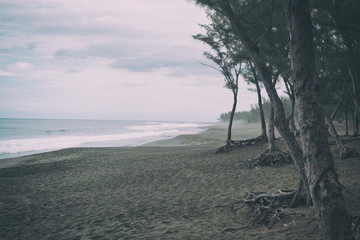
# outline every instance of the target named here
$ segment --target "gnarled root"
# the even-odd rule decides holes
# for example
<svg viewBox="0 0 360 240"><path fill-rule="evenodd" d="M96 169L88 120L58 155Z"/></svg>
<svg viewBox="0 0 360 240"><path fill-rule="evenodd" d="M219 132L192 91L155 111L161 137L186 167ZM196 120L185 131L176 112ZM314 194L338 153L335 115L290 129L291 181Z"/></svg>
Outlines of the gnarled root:
<svg viewBox="0 0 360 240"><path fill-rule="evenodd" d="M262 134L261 136L254 138L246 140L231 141L226 144L225 146L218 148L216 152L217 154L222 153L226 153L232 151L233 149L237 149L243 147L243 146L247 146L259 144L262 144L268 141L267 140Z"/></svg>
<svg viewBox="0 0 360 240"><path fill-rule="evenodd" d="M352 217L352 231L353 233L360 232L360 216L358 215L356 215Z"/></svg>
<svg viewBox="0 0 360 240"><path fill-rule="evenodd" d="M272 228L276 223L290 220L296 215L307 216L302 213L291 211L286 211L285 208L290 208L293 197L297 194L295 190L277 190L279 191L273 194L262 192L247 192L243 199L233 204L232 209L233 211L238 205L240 208L249 207L253 210L253 216L250 218L249 223L243 226L239 227L239 229L259 224L267 226L268 228Z"/></svg>
<svg viewBox="0 0 360 240"><path fill-rule="evenodd" d="M254 158L249 159L245 160L240 163L237 164L240 165L245 165L249 167L250 168L252 168L256 166L263 166L274 165L277 163L284 162L291 163L293 162L291 157L289 153L280 151L281 150L271 151L267 150L262 154Z"/></svg>
<svg viewBox="0 0 360 240"><path fill-rule="evenodd" d="M360 152L354 149L347 148L343 148L345 149L340 152L340 160L343 160L349 158L353 158L360 157Z"/></svg>
<svg viewBox="0 0 360 240"><path fill-rule="evenodd" d="M358 157L360 157L360 151L358 151L358 147L357 147L360 143L360 137L347 137L341 139L341 147L338 147L339 151L339 159L342 160L349 158ZM329 141L330 145L335 145L336 143L336 141L334 140ZM342 144L346 144L348 145L347 147L342 145Z"/></svg>

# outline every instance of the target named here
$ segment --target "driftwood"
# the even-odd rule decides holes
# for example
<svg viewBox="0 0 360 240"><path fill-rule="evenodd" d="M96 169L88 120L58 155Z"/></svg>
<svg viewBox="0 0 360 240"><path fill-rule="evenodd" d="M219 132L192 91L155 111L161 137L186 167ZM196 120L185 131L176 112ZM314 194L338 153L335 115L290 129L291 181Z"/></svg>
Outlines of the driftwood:
<svg viewBox="0 0 360 240"><path fill-rule="evenodd" d="M226 144L225 146L218 148L216 152L217 154L222 153L226 153L231 151L235 149L238 149L245 146L249 146L258 144L262 144L268 141L267 140L265 137L261 136L255 138L244 140L237 140L235 141L233 140Z"/></svg>

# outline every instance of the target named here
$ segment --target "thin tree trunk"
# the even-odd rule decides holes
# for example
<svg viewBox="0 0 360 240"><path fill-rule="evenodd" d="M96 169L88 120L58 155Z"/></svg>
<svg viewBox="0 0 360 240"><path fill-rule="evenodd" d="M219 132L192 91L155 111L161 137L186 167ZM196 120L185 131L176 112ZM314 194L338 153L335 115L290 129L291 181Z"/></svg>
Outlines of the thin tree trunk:
<svg viewBox="0 0 360 240"><path fill-rule="evenodd" d="M287 21L287 25L290 37L290 54L295 94L299 115L299 122L301 139L306 160L306 171L311 197L317 213L319 217L319 225L322 239L333 240L354 239L351 230L352 218L347 212L335 168L328 141L327 131L325 126L324 115L317 99L317 84L315 80L315 58L313 44L312 22L311 22L309 4L308 0L285 0L285 10Z"/></svg>
<svg viewBox="0 0 360 240"><path fill-rule="evenodd" d="M332 120L329 116L325 114L325 122L327 126L328 130L328 131L335 140L337 146L339 151L340 157L340 159L343 159L345 157L347 150L342 144L338 134Z"/></svg>
<svg viewBox="0 0 360 240"><path fill-rule="evenodd" d="M233 89L233 105L229 121L228 131L227 138L227 145L229 146L231 145L232 133L232 129L233 121L237 105L237 89Z"/></svg>
<svg viewBox="0 0 360 240"><path fill-rule="evenodd" d="M307 206L311 204L310 191L309 193L308 182L307 177L305 169L305 163L303 159L303 152L294 135L291 131L288 124L285 113L284 107L280 98L278 95L267 68L264 62L260 61L259 58L255 57L255 67L263 83L271 102L274 112L274 123L284 142L298 170L300 180L295 198L294 197L292 206L296 206L305 203Z"/></svg>
<svg viewBox="0 0 360 240"><path fill-rule="evenodd" d="M332 113L330 117L331 120L334 120L334 118L339 108L343 102L345 98L347 91L348 90L345 90L343 96L339 102L336 106Z"/></svg>
<svg viewBox="0 0 360 240"><path fill-rule="evenodd" d="M258 102L260 114L260 119L261 123L262 133L261 135L265 140L268 139L266 131L266 125L264 113L262 101L261 91L258 80L256 76L255 70L254 70L252 66L251 67L253 71L255 82L256 88L257 90Z"/></svg>
<svg viewBox="0 0 360 240"><path fill-rule="evenodd" d="M346 108L345 113L345 136L349 136L348 125L348 111Z"/></svg>
<svg viewBox="0 0 360 240"><path fill-rule="evenodd" d="M270 110L270 112L268 124L269 132L268 145L269 143L268 149L269 153L274 153L275 149L276 150L275 140L275 136L274 119L274 109L271 105Z"/></svg>
<svg viewBox="0 0 360 240"><path fill-rule="evenodd" d="M353 125L354 136L356 136L360 135L360 106L358 98L357 90L358 88L356 82L359 79L354 76L355 74L357 77L356 70L353 70L352 72L350 65L349 68L350 78L353 86L352 91L350 89L350 94L354 104Z"/></svg>
<svg viewBox="0 0 360 240"><path fill-rule="evenodd" d="M355 107L354 114L354 119L353 126L354 134L352 135L356 136L359 136L360 134L360 118L359 114L360 115L358 110Z"/></svg>
<svg viewBox="0 0 360 240"><path fill-rule="evenodd" d="M295 124L295 100L292 96L291 101L291 111L289 116L288 117L289 126L294 135L295 136L299 135L297 134L297 130Z"/></svg>
<svg viewBox="0 0 360 240"><path fill-rule="evenodd" d="M287 119L289 123L289 126L294 135L297 136L297 131L295 123L295 98L292 84L289 81L287 77L283 74L283 78L287 91L287 93L291 101L291 108L289 116L288 115Z"/></svg>
<svg viewBox="0 0 360 240"><path fill-rule="evenodd" d="M300 204L302 200L306 200L307 206L311 201L309 193L308 182L305 169L305 163L303 159L303 152L295 137L289 128L288 122L286 120L285 110L281 100L272 82L271 76L266 64L260 55L257 45L251 40L242 24L241 20L236 15L230 5L226 2L221 8L222 13L226 15L230 21L235 33L239 38L248 52L256 70L259 75L259 77L263 83L272 105L274 108L274 117L275 115L274 123L278 131L283 139L298 170L300 177L300 182L298 186L298 190L296 195L296 199L293 199L294 204Z"/></svg>

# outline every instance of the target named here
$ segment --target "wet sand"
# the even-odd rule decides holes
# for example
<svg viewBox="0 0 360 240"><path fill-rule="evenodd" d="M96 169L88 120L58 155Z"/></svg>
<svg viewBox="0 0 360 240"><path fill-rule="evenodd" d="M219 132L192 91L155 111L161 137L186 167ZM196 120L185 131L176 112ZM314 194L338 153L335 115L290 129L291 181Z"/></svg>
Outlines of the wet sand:
<svg viewBox="0 0 360 240"><path fill-rule="evenodd" d="M273 192L281 188L295 188L299 177L294 166L288 164L272 167L261 167L250 169L237 165L240 161L262 153L267 145L246 147L227 154L215 154L215 149L223 144L226 136L226 125L218 125L200 134L180 136L170 140L151 143L141 147L127 148L81 148L69 149L19 158L18 165L0 169L0 239L165 239L320 239L316 219L312 209L299 208L295 210L307 214L306 218L298 216L289 222L278 223L273 229L257 226L236 231L222 232L224 228L241 226L247 223L249 216L248 209L231 210L232 205L243 197L247 191L264 191ZM360 159L353 158L337 163L341 183L353 191L345 195L349 210L360 215L360 189L359 185ZM244 139L259 135L257 124L239 127L234 133L235 139Z"/></svg>

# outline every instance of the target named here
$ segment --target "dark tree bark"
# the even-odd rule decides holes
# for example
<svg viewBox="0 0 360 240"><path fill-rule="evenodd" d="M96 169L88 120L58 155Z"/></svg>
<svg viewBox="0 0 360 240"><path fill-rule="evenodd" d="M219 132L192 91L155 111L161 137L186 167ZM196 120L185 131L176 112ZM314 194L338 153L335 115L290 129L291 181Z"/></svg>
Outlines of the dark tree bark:
<svg viewBox="0 0 360 240"><path fill-rule="evenodd" d="M297 193L293 201L293 207L302 204L310 205L311 201L309 187L307 177L305 169L305 163L303 160L303 152L294 135L290 129L286 117L284 107L280 98L277 93L269 72L264 62L260 60L260 58L255 56L255 66L258 73L263 83L271 102L272 107L274 111L274 123L286 146L299 172L300 180L298 187Z"/></svg>
<svg viewBox="0 0 360 240"><path fill-rule="evenodd" d="M339 109L339 108L344 101L347 93L347 90L345 90L343 95L341 99L336 106L332 113L330 117L331 120L334 120L336 114Z"/></svg>
<svg viewBox="0 0 360 240"><path fill-rule="evenodd" d="M232 89L233 95L233 104L229 121L228 129L227 140L227 145L229 146L231 145L232 133L232 129L233 121L237 105L238 87L237 88L238 82L238 76L236 76L236 88Z"/></svg>
<svg viewBox="0 0 360 240"><path fill-rule="evenodd" d="M349 110L345 109L345 136L349 136L348 125L348 111Z"/></svg>
<svg viewBox="0 0 360 240"><path fill-rule="evenodd" d="M325 113L325 122L328 129L328 131L334 139L338 148L339 151L340 159L342 159L346 157L347 150L343 145L340 139L335 127L331 118Z"/></svg>
<svg viewBox="0 0 360 240"><path fill-rule="evenodd" d="M257 45L258 41L252 41L242 24L240 18L238 18L228 2L221 2L218 9L223 15L227 17L230 22L235 34L238 36L250 56L251 60L254 64L254 67L265 88L274 109L274 123L278 131L283 139L298 170L300 177L300 181L296 198L292 200L294 204L301 204L304 200L307 205L311 202L308 182L305 169L305 164L303 160L303 152L295 137L291 131L287 122L284 107L280 98L273 84L271 75L265 61L261 55Z"/></svg>
<svg viewBox="0 0 360 240"><path fill-rule="evenodd" d="M266 125L264 112L263 108L262 101L261 91L258 78L257 77L256 72L251 62L249 62L254 78L254 82L256 86L257 92L259 109L260 113L260 117L262 132L261 137L265 140L267 140L268 139L266 129Z"/></svg>
<svg viewBox="0 0 360 240"><path fill-rule="evenodd" d="M290 113L287 118L288 122L289 122L289 126L294 135L297 136L297 132L298 132L295 125L295 97L292 84L291 84L287 78L283 75L284 82L287 90L287 93L291 101L291 106Z"/></svg>
<svg viewBox="0 0 360 240"><path fill-rule="evenodd" d="M353 130L354 130L353 136L355 137L360 135L360 113L355 107L354 112Z"/></svg>
<svg viewBox="0 0 360 240"><path fill-rule="evenodd" d="M322 239L336 240L347 239L354 239L351 231L352 217L347 213L339 182L334 166L334 162L331 154L324 120L325 118L317 98L318 91L315 79L315 58L313 46L313 40L312 25L310 16L309 3L307 0L285 0L285 11L288 29L290 37L290 54L296 101L299 113L299 121L300 131L306 165L306 171L311 197L319 219L319 225Z"/></svg>
<svg viewBox="0 0 360 240"><path fill-rule="evenodd" d="M335 20L336 27L343 39L346 46L346 60L348 63L348 71L350 78L351 82L347 83L352 86L349 92L353 100L355 106L354 115L354 123L353 128L354 132L354 136L358 136L360 133L360 93L360 57L358 37L353 33L358 31L358 29L354 30L351 26L353 23L348 20L348 15L358 15L358 9L359 5L357 1L348 1L332 0L333 8L331 12Z"/></svg>
<svg viewBox="0 0 360 240"><path fill-rule="evenodd" d="M271 105L270 111L268 123L269 134L268 141L269 146L268 147L268 152L270 153L274 153L276 149L275 139L275 135L274 118L274 109Z"/></svg>

